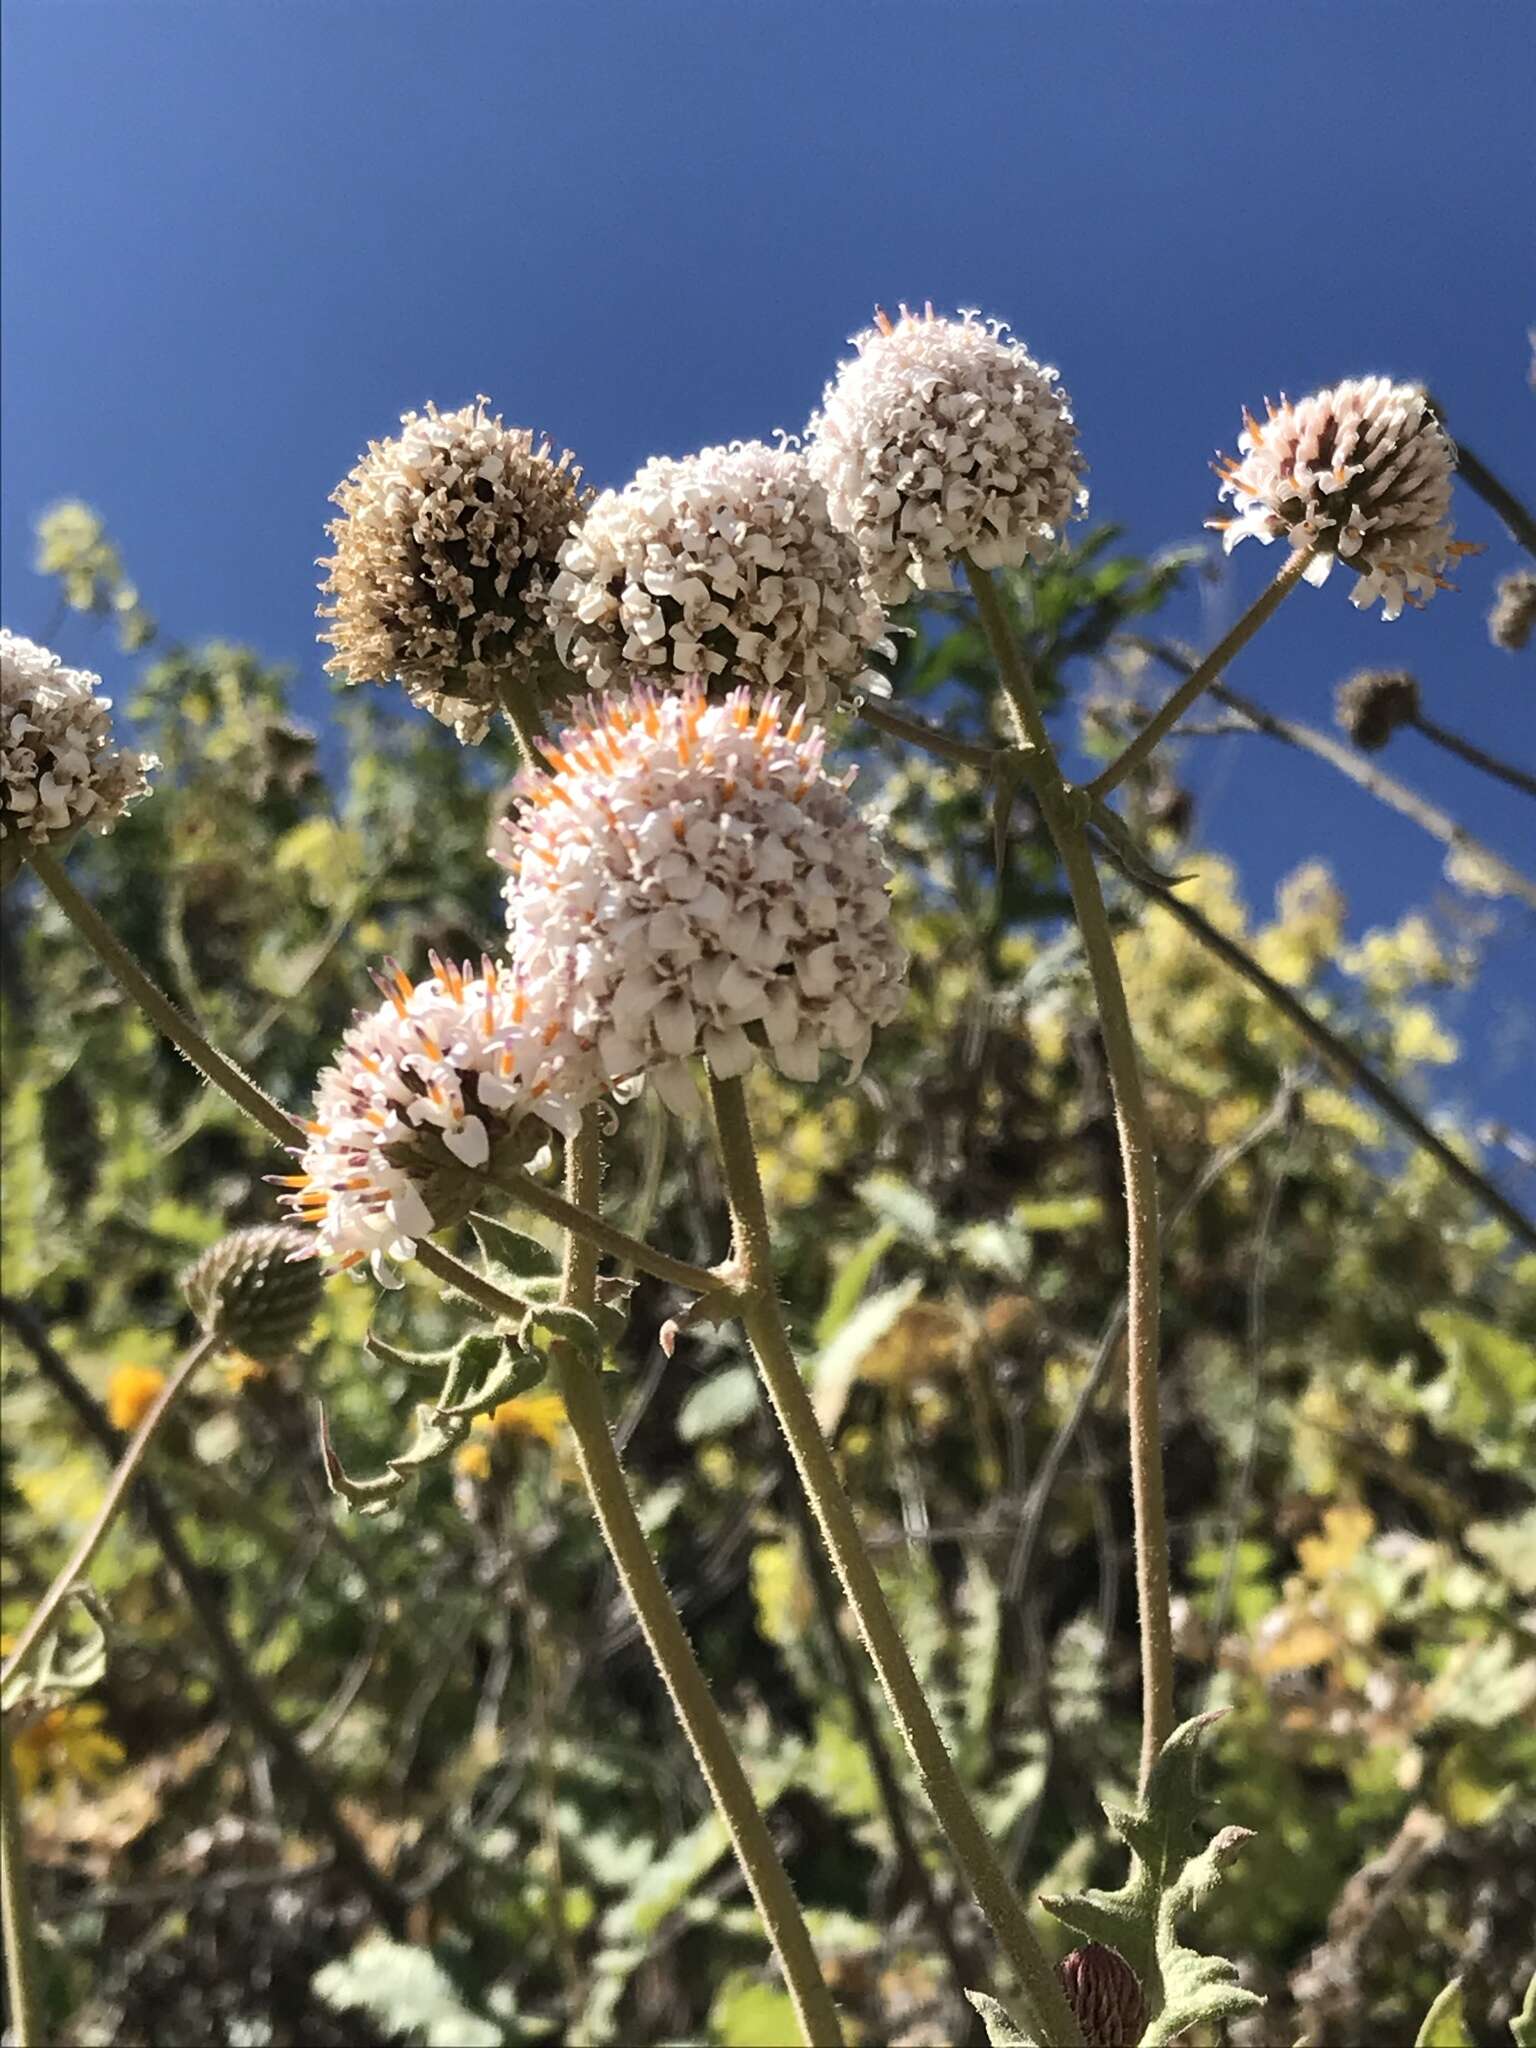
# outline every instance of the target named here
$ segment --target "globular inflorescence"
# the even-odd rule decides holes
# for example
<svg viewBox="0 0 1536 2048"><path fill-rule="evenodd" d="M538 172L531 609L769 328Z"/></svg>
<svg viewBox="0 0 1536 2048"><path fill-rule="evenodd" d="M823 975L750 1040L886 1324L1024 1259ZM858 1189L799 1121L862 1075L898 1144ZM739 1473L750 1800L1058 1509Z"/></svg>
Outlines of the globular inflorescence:
<svg viewBox="0 0 1536 2048"><path fill-rule="evenodd" d="M833 519L858 545L866 574L882 602L897 603L916 590L947 589L962 556L984 568L1015 567L1056 550L1065 524L1087 505L1073 415L1055 370L1038 364L1000 322L984 322L972 311L954 319L903 310L895 322L880 314L874 326L852 338L857 355L840 368L807 432L810 466L826 489Z"/></svg>
<svg viewBox="0 0 1536 2048"><path fill-rule="evenodd" d="M825 1051L842 1053L856 1071L876 1028L901 1006L906 959L892 929L887 870L874 834L848 797L852 776L827 774L822 731L772 693L758 701L742 687L715 701L698 682L664 695L642 685L589 703L548 754L550 773L526 775L494 849L510 871L505 891L512 953L533 975L561 979L568 1026L579 1041L593 1041L609 1080L649 1073L665 1099L681 1108L693 1097L685 1061L702 1052L720 1077L738 1075L759 1051L794 1078L814 1079Z"/></svg>
<svg viewBox="0 0 1536 2048"><path fill-rule="evenodd" d="M370 1258L379 1277L389 1279L387 1261L412 1257L416 1240L458 1217L450 1209L455 1166L474 1172L510 1152L526 1158L552 1127L568 1133L596 1083L595 1069L565 1022L568 1006L558 998L559 964L541 978L485 958L478 973L434 957L432 977L416 984L398 967L378 979L384 999L375 1011L358 1014L332 1065L319 1076L311 1117L302 1120L297 1172L277 1179L297 1220L315 1227L314 1251L343 1270Z"/></svg>
<svg viewBox="0 0 1536 2048"><path fill-rule="evenodd" d="M1325 581L1337 561L1356 573L1351 602L1364 608L1379 599L1389 620L1448 586L1442 570L1464 548L1453 540L1450 518L1456 452L1421 388L1370 377L1347 381L1291 404L1270 405L1262 423L1247 412L1236 458L1217 464L1222 496L1233 502L1235 517L1213 521L1229 551L1246 536L1315 551L1304 575L1314 585Z"/></svg>
<svg viewBox="0 0 1536 2048"><path fill-rule="evenodd" d="M483 737L496 706L500 680L509 673L537 696L557 672L547 606L560 552L581 512L580 470L526 429L506 427L482 399L457 411L404 415L399 436L374 443L332 496L343 515L327 529L337 552L322 561L330 603L319 611L332 625L323 637L336 650L326 669L353 683L399 679L410 697L470 743Z"/></svg>
<svg viewBox="0 0 1536 2048"><path fill-rule="evenodd" d="M705 449L684 459L654 458L621 490L601 493L564 549L550 603L561 657L592 686L608 686L636 674L673 686L694 675L786 690L817 711L851 691L884 687L869 659L884 647L884 612L862 583L857 550L831 522L824 493L798 449L752 441Z"/></svg>
<svg viewBox="0 0 1536 2048"><path fill-rule="evenodd" d="M8 630L0 629L0 839L42 845L62 840L81 828L104 834L111 831L130 805L148 790L148 772L157 765L153 758L114 745L110 698L99 694L100 676L66 667L53 652Z"/></svg>

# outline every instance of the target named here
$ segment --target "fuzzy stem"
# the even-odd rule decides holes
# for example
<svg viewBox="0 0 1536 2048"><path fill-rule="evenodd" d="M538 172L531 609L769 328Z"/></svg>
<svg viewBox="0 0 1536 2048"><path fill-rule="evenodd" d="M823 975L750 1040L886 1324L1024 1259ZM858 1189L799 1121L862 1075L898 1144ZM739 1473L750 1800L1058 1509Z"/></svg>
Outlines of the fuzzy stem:
<svg viewBox="0 0 1536 2048"><path fill-rule="evenodd" d="M190 1347L153 1401L132 1436L111 1477L97 1513L29 1619L0 1672L0 1688L29 1668L51 1625L75 1585L81 1582L117 1517L157 1434L196 1370L213 1353L222 1348L222 1338L206 1333Z"/></svg>
<svg viewBox="0 0 1536 2048"><path fill-rule="evenodd" d="M1160 1291L1155 1151L1137 1052L1111 930L1084 822L1062 778L1026 666L990 574L967 563L978 607L1023 744L1037 752L1041 769L1036 795L1066 875L1095 993L1113 1097L1126 1195L1128 1246L1127 1377L1143 1700L1140 1781L1142 1789L1173 1726L1173 1654L1158 1378ZM1272 608L1288 587L1278 579L1269 592Z"/></svg>
<svg viewBox="0 0 1536 2048"><path fill-rule="evenodd" d="M26 1860L21 1795L12 1752L10 1729L0 1715L0 1923L3 1927L11 2039L15 2048L38 2048L42 2040L38 1975L36 1925Z"/></svg>
<svg viewBox="0 0 1536 2048"><path fill-rule="evenodd" d="M879 1582L790 1346L775 1288L768 1221L742 1082L710 1075L723 1174L734 1226L733 1259L743 1280L742 1318L768 1393L832 1560L908 1752L977 1902L997 1935L1026 1993L1035 2023L1053 2048L1081 2048L1081 2036L1027 1915L977 1815L945 1745Z"/></svg>
<svg viewBox="0 0 1536 2048"><path fill-rule="evenodd" d="M1297 548L1267 588L1120 753L1087 787L1090 796L1102 800L1148 757L1198 696L1220 676L1235 654L1246 645L1301 580L1313 551ZM986 572L970 569L972 588Z"/></svg>
<svg viewBox="0 0 1536 2048"><path fill-rule="evenodd" d="M571 1345L553 1346L557 1375L576 1446L579 1467L611 1557L727 1831L782 1968L804 2042L811 2048L839 2048L844 2037L795 1896L726 1728L646 1540L612 1438L598 1371ZM596 1127L589 1112L579 1135L570 1141L569 1186L587 1202L595 1197L600 1174ZM456 1287L498 1317L522 1310L503 1290L445 1253L438 1257ZM596 1254L572 1233L564 1268L567 1299L590 1303L596 1274Z"/></svg>
<svg viewBox="0 0 1536 2048"><path fill-rule="evenodd" d="M721 1276L654 1248L596 1214L584 1204L576 1202L541 1183L519 1168L503 1167L486 1173L489 1183L565 1229L577 1233L591 1246L677 1287L702 1295L720 1290Z"/></svg>
<svg viewBox="0 0 1536 2048"><path fill-rule="evenodd" d="M516 740L519 751L526 766L536 770L544 766L536 744L542 735L542 724L537 711L534 693L523 678L503 668L498 675L496 685L498 700Z"/></svg>
<svg viewBox="0 0 1536 2048"><path fill-rule="evenodd" d="M1532 796L1536 796L1536 776L1515 764L1488 753L1473 742L1419 712L1410 722L1423 736L1481 770Z"/></svg>
<svg viewBox="0 0 1536 2048"><path fill-rule="evenodd" d="M92 904L76 889L54 857L43 848L33 848L29 856L38 875L73 924L152 1023L179 1049L190 1064L287 1149L294 1143L299 1127L295 1120L197 1030L152 981ZM709 1271L656 1250L575 1205L519 1169L509 1168L494 1176L492 1183L563 1227L584 1232L597 1247L681 1288L700 1294L716 1290L720 1282Z"/></svg>
<svg viewBox="0 0 1536 2048"><path fill-rule="evenodd" d="M47 847L29 847L28 858L33 869L68 918L147 1017L205 1079L213 1083L285 1148L295 1142L295 1122L233 1062L216 1050L161 991L87 898L75 886Z"/></svg>

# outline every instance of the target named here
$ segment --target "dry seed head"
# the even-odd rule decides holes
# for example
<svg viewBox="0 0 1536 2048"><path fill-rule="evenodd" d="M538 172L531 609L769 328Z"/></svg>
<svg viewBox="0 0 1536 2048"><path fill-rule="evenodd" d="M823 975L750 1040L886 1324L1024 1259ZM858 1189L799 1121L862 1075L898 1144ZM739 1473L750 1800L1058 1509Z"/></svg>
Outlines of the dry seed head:
<svg viewBox="0 0 1536 2048"><path fill-rule="evenodd" d="M973 310L951 319L902 309L895 322L880 314L875 325L851 338L858 354L840 367L808 429L809 464L825 488L834 522L857 542L869 581L883 602L897 603L916 590L951 588L954 564L965 554L983 568L1014 567L1054 552L1066 523L1087 507L1073 416L1054 369L1038 364L1000 321L983 322Z"/></svg>
<svg viewBox="0 0 1536 2048"><path fill-rule="evenodd" d="M697 683L664 695L644 687L585 704L576 724L545 750L552 772L525 775L494 850L511 872L505 889L512 955L528 973L564 979L567 1023L581 1040L594 1042L609 1081L651 1073L665 1101L682 1108L693 1098L686 1060L704 1052L720 1077L741 1074L759 1051L794 1079L815 1079L825 1050L840 1052L857 1071L875 1029L901 1009L906 960L892 928L887 871L873 832L848 798L851 773L834 779L823 768L825 737L798 706L786 720L782 699L738 689L712 700Z"/></svg>
<svg viewBox="0 0 1536 2048"><path fill-rule="evenodd" d="M1336 722L1361 749L1372 753L1384 747L1398 730L1415 722L1420 708L1420 689L1415 677L1404 671L1363 671L1341 684L1335 696Z"/></svg>
<svg viewBox="0 0 1536 2048"><path fill-rule="evenodd" d="M309 1243L303 1234L284 1225L242 1228L217 1241L182 1277L183 1292L204 1330L218 1335L225 1344L263 1363L277 1364L302 1343L320 1306L323 1276L307 1258Z"/></svg>
<svg viewBox="0 0 1536 2048"><path fill-rule="evenodd" d="M594 686L608 686L638 675L671 687L694 675L786 690L817 712L849 691L886 687L868 665L871 652L886 652L884 612L862 584L857 550L831 523L825 495L798 449L753 441L705 449L684 459L654 458L624 488L599 495L561 554L562 572L551 593L551 613L561 656Z"/></svg>
<svg viewBox="0 0 1536 2048"><path fill-rule="evenodd" d="M337 552L320 563L330 573L321 589L334 600L319 613L333 624L321 637L337 650L326 668L351 683L399 679L410 697L470 743L483 738L496 705L498 673L510 669L520 681L544 689L556 670L547 603L559 553L581 511L580 470L525 429L507 427L482 398L458 411L405 414L397 438L375 441L332 496L344 515L327 528Z"/></svg>
<svg viewBox="0 0 1536 2048"><path fill-rule="evenodd" d="M1506 574L1497 585L1495 603L1490 613L1488 624L1490 638L1495 645L1510 651L1519 651L1527 645L1536 622L1536 570L1521 568Z"/></svg>
<svg viewBox="0 0 1536 2048"><path fill-rule="evenodd" d="M1305 579L1321 585L1337 560L1356 573L1350 601L1363 608L1380 598L1388 620L1449 586L1442 572L1450 558L1468 549L1453 540L1450 519L1456 451L1419 387L1373 377L1346 381L1291 404L1269 405L1262 423L1246 412L1237 458L1217 463L1221 496L1233 500L1236 517L1209 522L1223 532L1226 551L1251 534L1266 545L1277 538L1316 551Z"/></svg>

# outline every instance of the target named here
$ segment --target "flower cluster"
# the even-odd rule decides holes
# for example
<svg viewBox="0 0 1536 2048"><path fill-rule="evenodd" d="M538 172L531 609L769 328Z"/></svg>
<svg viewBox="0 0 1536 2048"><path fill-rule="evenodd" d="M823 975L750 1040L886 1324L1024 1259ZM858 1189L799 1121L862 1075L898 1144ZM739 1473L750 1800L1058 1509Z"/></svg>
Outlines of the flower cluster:
<svg viewBox="0 0 1536 2048"><path fill-rule="evenodd" d="M416 985L398 968L378 980L385 999L373 1013L359 1013L332 1066L321 1074L296 1174L276 1177L295 1216L316 1227L315 1251L342 1270L370 1257L379 1278L391 1278L384 1260L410 1258L416 1240L450 1219L452 1161L472 1170L486 1165L514 1133L531 1150L541 1123L569 1131L579 1111L587 1063L553 1000L553 983L483 959L479 975L432 956L432 978ZM433 1132L450 1158L427 1142Z"/></svg>
<svg viewBox="0 0 1536 2048"><path fill-rule="evenodd" d="M547 605L559 553L581 511L580 471L525 429L507 428L483 398L457 412L404 415L399 437L374 443L332 496L344 516L327 528L337 553L320 564L330 572L322 589L335 600L319 612L334 623L325 638L337 651L326 668L353 683L399 679L411 697L470 743L483 737L497 702L497 673L513 665L519 677L538 678L554 664Z"/></svg>
<svg viewBox="0 0 1536 2048"><path fill-rule="evenodd" d="M1374 377L1347 381L1291 404L1270 405L1262 423L1246 412L1237 458L1217 465L1222 497L1232 499L1236 517L1210 523L1223 533L1228 552L1247 535L1316 551L1305 573L1308 581L1321 585L1338 559L1357 574L1351 602L1364 608L1379 598L1388 620L1447 586L1442 570L1450 557L1465 550L1454 541L1449 520L1456 452L1420 388Z"/></svg>
<svg viewBox="0 0 1536 2048"><path fill-rule="evenodd" d="M857 550L831 524L824 493L797 449L747 442L709 448L682 460L653 458L623 490L600 494L564 550L549 607L560 656L595 685L608 686L637 671L670 685L694 674L789 690L817 711L849 690L883 687L868 666L870 652L883 650L884 612L861 584Z"/></svg>
<svg viewBox="0 0 1536 2048"><path fill-rule="evenodd" d="M999 322L982 322L973 311L956 320L902 310L896 322L878 314L876 325L852 338L858 355L841 367L808 431L810 467L826 488L833 521L856 540L871 586L884 602L895 603L917 590L950 588L953 564L964 555L982 567L1016 567L1055 548L1064 523L1086 505L1073 416L1054 369L1040 366Z"/></svg>
<svg viewBox="0 0 1536 2048"><path fill-rule="evenodd" d="M693 1098L685 1060L702 1051L722 1078L742 1073L758 1048L795 1079L815 1079L824 1050L840 1051L857 1071L875 1028L899 1010L906 961L892 929L887 871L872 832L848 799L851 772L835 779L822 766L826 735L797 708L786 722L775 694L756 703L744 688L712 702L699 682L664 696L643 686L591 702L548 754L553 773L526 775L495 850L511 872L505 889L514 956L535 977L566 976L567 1025L579 1039L593 1041L608 1078L652 1073L664 1100L682 1108Z"/></svg>
<svg viewBox="0 0 1536 2048"><path fill-rule="evenodd" d="M40 846L66 837L81 826L106 834L148 787L147 772L157 765L153 758L113 746L109 698L98 694L99 676L65 667L57 655L27 639L0 628L0 841L14 836Z"/></svg>

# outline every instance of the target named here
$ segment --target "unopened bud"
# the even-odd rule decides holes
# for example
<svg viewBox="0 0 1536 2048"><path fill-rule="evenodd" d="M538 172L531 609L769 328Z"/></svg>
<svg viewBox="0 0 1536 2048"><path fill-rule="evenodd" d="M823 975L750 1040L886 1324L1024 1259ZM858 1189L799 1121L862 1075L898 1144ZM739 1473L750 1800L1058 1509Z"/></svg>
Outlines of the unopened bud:
<svg viewBox="0 0 1536 2048"><path fill-rule="evenodd" d="M1147 2021L1146 1999L1134 1971L1115 1949L1091 1942L1069 1953L1057 1967L1066 2000L1081 2030L1086 2048L1136 2048Z"/></svg>
<svg viewBox="0 0 1536 2048"><path fill-rule="evenodd" d="M262 1363L278 1363L304 1339L320 1305L324 1277L314 1257L313 1236L285 1226L259 1226L236 1231L219 1240L183 1275L183 1292L204 1330Z"/></svg>

